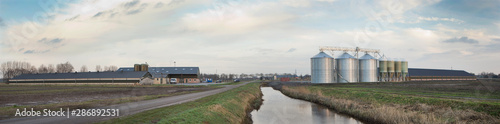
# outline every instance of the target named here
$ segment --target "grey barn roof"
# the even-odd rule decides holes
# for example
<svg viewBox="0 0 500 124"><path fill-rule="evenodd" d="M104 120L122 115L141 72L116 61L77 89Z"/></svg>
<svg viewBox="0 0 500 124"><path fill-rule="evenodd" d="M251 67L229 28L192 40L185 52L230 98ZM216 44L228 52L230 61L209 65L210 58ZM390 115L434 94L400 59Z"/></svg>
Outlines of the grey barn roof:
<svg viewBox="0 0 500 124"><path fill-rule="evenodd" d="M160 77L164 77L168 75L169 74L194 74L198 75L199 73L199 67L149 67L148 70L153 76L155 78ZM118 71L134 71L134 68L132 67L122 67L117 70Z"/></svg>
<svg viewBox="0 0 500 124"><path fill-rule="evenodd" d="M15 77L12 79L66 79L85 78L140 78L149 73L144 71L143 71L140 71L136 72L91 72L71 73L53 73L33 74L23 74Z"/></svg>
<svg viewBox="0 0 500 124"><path fill-rule="evenodd" d="M290 78L299 77L297 75L276 75L277 78Z"/></svg>
<svg viewBox="0 0 500 124"><path fill-rule="evenodd" d="M474 75L469 73L463 70L451 70L433 69L429 69L413 68L409 68L408 71L409 75L412 76L476 76Z"/></svg>

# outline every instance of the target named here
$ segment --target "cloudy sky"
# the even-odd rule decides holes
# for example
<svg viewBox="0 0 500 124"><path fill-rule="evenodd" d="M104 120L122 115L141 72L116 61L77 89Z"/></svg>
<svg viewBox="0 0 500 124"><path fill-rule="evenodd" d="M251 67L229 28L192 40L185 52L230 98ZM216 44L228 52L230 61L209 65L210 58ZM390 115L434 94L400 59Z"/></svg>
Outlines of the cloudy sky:
<svg viewBox="0 0 500 124"><path fill-rule="evenodd" d="M202 73L244 73L293 73L296 69L298 74L310 74L310 58L319 52L318 47L323 46L354 47L380 49L384 55L390 58L403 58L408 61L410 68L460 69L475 73L484 71L500 73L500 2L496 0L481 0L477 1L461 0L385 0L376 1L366 0L353 1L341 0L170 0L157 1L153 0L76 0L71 1L41 0L0 0L0 62L13 61L26 61L38 66L42 64L55 64L68 61L78 69L84 64L94 71L96 65L115 65L121 67L147 62L152 66L173 66L175 61L178 66L200 66Z"/></svg>

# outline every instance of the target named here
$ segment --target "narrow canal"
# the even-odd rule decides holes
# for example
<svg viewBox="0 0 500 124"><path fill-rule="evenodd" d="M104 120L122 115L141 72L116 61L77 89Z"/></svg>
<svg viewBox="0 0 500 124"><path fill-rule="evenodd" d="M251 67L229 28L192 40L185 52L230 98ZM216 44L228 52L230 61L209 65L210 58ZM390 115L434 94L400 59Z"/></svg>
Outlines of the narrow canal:
<svg viewBox="0 0 500 124"><path fill-rule="evenodd" d="M284 124L323 124L327 123L344 124L359 124L363 123L348 116L338 114L324 106L314 103L306 101L291 98L282 94L280 91L275 90L270 87L262 87L261 90L263 94L263 103L259 110L255 110L251 112L252 118L254 124L267 124L271 123Z"/></svg>

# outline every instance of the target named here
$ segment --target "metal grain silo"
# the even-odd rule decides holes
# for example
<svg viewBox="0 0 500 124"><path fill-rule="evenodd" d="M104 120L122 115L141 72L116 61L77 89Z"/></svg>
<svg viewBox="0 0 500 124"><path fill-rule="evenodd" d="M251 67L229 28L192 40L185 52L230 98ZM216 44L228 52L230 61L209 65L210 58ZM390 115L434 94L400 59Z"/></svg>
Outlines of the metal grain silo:
<svg viewBox="0 0 500 124"><path fill-rule="evenodd" d="M379 80L383 82L386 81L387 81L388 74L387 65L387 59L385 57L381 57L379 60L379 74L380 78Z"/></svg>
<svg viewBox="0 0 500 124"><path fill-rule="evenodd" d="M394 60L392 59L387 59L387 72L394 73L395 71L395 67Z"/></svg>
<svg viewBox="0 0 500 124"><path fill-rule="evenodd" d="M141 71L148 71L148 68L149 70L148 64L141 64Z"/></svg>
<svg viewBox="0 0 500 124"><path fill-rule="evenodd" d="M395 80L394 79L395 69L395 64L393 59L388 59L387 62L388 80L391 81Z"/></svg>
<svg viewBox="0 0 500 124"><path fill-rule="evenodd" d="M403 59L401 61L401 68L403 81L407 81L406 77L408 74L408 62Z"/></svg>
<svg viewBox="0 0 500 124"><path fill-rule="evenodd" d="M358 60L354 57L347 53L344 53L336 59L337 75L337 79L339 83L345 83L354 82L358 82Z"/></svg>
<svg viewBox="0 0 500 124"><path fill-rule="evenodd" d="M311 82L314 83L335 83L335 66L334 62L335 62L334 58L323 52L318 53L318 54L311 58Z"/></svg>
<svg viewBox="0 0 500 124"><path fill-rule="evenodd" d="M359 59L359 82L377 82L378 73L377 68L377 59L372 56L368 54L366 54L360 58Z"/></svg>
<svg viewBox="0 0 500 124"><path fill-rule="evenodd" d="M394 59L395 67L395 81L401 81L402 79L402 70L401 61L398 59Z"/></svg>
<svg viewBox="0 0 500 124"><path fill-rule="evenodd" d="M141 71L141 65L139 64L134 64L134 71Z"/></svg>

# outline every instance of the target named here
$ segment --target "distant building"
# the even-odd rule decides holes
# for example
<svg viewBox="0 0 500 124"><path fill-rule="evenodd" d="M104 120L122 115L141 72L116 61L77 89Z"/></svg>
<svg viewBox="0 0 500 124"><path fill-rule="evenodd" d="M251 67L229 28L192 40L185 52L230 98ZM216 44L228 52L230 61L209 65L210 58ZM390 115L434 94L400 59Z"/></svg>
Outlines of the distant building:
<svg viewBox="0 0 500 124"><path fill-rule="evenodd" d="M154 80L154 84L169 84L172 77L173 78L178 78L177 83L200 83L199 74L200 76L200 71L199 67L148 67L148 71L152 74ZM134 67L122 67L117 70L118 71L134 71Z"/></svg>
<svg viewBox="0 0 500 124"><path fill-rule="evenodd" d="M475 80L477 79L475 75L467 72L463 70L451 70L431 69L411 68L408 69L409 73L408 79L411 81L420 81L439 80Z"/></svg>
<svg viewBox="0 0 500 124"><path fill-rule="evenodd" d="M48 84L76 84L74 83L83 84L81 83L88 84L152 84L152 76L149 72L141 71L136 72L89 72L67 73L54 73L32 74L23 74L15 77L9 80L9 84L37 84L41 83Z"/></svg>
<svg viewBox="0 0 500 124"><path fill-rule="evenodd" d="M292 75L276 75L274 76L274 80L279 80L283 82L285 82L299 78L298 77L298 76L294 74Z"/></svg>

